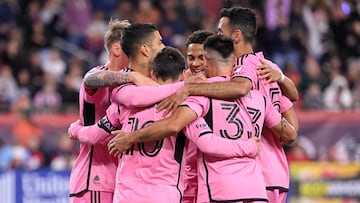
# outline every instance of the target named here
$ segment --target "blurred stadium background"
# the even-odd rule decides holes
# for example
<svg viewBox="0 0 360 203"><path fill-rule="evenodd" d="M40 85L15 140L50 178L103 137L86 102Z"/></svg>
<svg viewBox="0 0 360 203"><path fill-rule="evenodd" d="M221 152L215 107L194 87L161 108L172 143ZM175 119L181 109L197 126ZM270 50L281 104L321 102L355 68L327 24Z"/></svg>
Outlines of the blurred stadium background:
<svg viewBox="0 0 360 203"><path fill-rule="evenodd" d="M258 22L258 32L255 44L256 50L264 51L265 56L276 62L298 87L301 97L295 104L300 123L299 137L297 143L285 147L290 165L292 181L289 202L320 203L360 203L360 0L354 0L204 0L27 0L0 0L0 203L21 203L68 202L68 175L78 151L78 143L69 140L66 133L68 125L78 117L78 93L83 74L93 66L105 63L107 59L103 46L103 36L110 18L128 19L132 22L152 22L159 28L165 43L185 51L185 40L190 33L199 29L216 30L218 13L222 7L241 6L253 8L257 12Z"/></svg>

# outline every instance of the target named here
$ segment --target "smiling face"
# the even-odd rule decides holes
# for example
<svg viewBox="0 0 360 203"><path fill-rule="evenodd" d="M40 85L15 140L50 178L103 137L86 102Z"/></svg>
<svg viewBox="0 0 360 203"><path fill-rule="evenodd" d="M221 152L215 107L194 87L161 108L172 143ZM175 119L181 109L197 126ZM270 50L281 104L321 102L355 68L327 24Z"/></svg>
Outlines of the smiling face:
<svg viewBox="0 0 360 203"><path fill-rule="evenodd" d="M204 74L204 68L205 70L204 63L204 51L203 44L202 44L192 43L194 44L189 44L187 50L187 64L192 74L193 75L200 74Z"/></svg>

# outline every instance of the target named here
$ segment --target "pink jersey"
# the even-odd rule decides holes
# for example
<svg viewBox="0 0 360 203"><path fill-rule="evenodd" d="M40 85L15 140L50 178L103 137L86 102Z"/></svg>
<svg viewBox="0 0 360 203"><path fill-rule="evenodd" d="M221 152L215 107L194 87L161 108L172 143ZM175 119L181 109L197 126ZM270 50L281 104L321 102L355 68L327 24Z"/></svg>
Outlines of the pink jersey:
<svg viewBox="0 0 360 203"><path fill-rule="evenodd" d="M114 202L130 202L134 203L138 202L157 203L180 202L182 198L182 194L184 190L184 184L182 179L183 167L186 157L186 137L182 134L175 136L171 136L155 142L151 142L135 144L125 153L124 152L120 160L116 178L116 189L114 195ZM162 119L163 112L156 112L155 106L144 109L140 111L133 111L124 122L123 131L133 131L145 127L158 120Z"/></svg>
<svg viewBox="0 0 360 203"><path fill-rule="evenodd" d="M146 107L154 104L164 99L173 94L181 88L185 84L182 82L173 83L165 85L153 86L137 86L129 84L123 85L115 88L112 92L112 96L111 100L113 103L120 104L124 105L128 107ZM125 97L121 95L127 95Z"/></svg>
<svg viewBox="0 0 360 203"><path fill-rule="evenodd" d="M278 189L281 191L288 191L289 183L290 181L288 164L287 159L282 146L281 141L278 136L274 134L269 130L265 130L263 134L263 138L261 143L261 150L267 153L260 153L259 160L262 166L264 179L267 185L267 189L271 190L274 189ZM280 100L281 108L281 113L286 111L292 107L292 103L287 97L283 96ZM275 161L267 161L269 160L277 160ZM279 173L272 173L276 171Z"/></svg>
<svg viewBox="0 0 360 203"><path fill-rule="evenodd" d="M115 177L118 160L109 154L106 146L102 145L91 145L80 143L80 151L78 156L71 171L69 188L70 196L75 196L85 191L89 190L98 191L113 192L115 185ZM86 126L94 124L104 116L107 108L110 104L110 88L100 88L93 92L93 94L88 94L83 84L82 84L79 95L80 117L82 124ZM91 72L106 70L104 66L92 68Z"/></svg>
<svg viewBox="0 0 360 203"><path fill-rule="evenodd" d="M75 124L70 127L68 132L75 137L82 143L85 143L91 145L105 145L114 137L111 135L111 131L120 130L122 126L122 120L127 117L129 112L125 106L112 103L106 111L106 115L101 119L96 124L88 126L84 126L80 124Z"/></svg>
<svg viewBox="0 0 360 203"><path fill-rule="evenodd" d="M223 201L267 201L264 181L259 164L255 159L249 156L231 157L216 157L211 154L201 153L198 157L198 180L199 184L198 193L198 202ZM266 97L255 91L251 91L248 95L240 99L231 101L227 101L212 99L206 99L198 97L189 98L183 105L187 105L196 112L198 116L204 116L206 122L216 135L232 140L239 140L248 141L249 137L254 135L260 137L263 125L271 128L280 122L281 116L271 104ZM223 147L222 151L228 151L228 147Z"/></svg>
<svg viewBox="0 0 360 203"><path fill-rule="evenodd" d="M279 189L283 191L288 191L289 183L289 172L287 160L279 138L268 130L264 130L264 138L262 143L262 152L258 159L263 169L263 173L267 189ZM258 90L270 99L271 102L279 111L285 108L286 110L291 107L290 101L282 98L282 93L278 83L274 82L267 85L263 80L258 80L256 67L262 64L261 63L260 58L264 59L263 53L259 52L258 53L245 55L237 59L237 61L234 66L232 77L244 77L249 78L252 82L253 88ZM278 66L270 61L265 60L272 65L279 70Z"/></svg>

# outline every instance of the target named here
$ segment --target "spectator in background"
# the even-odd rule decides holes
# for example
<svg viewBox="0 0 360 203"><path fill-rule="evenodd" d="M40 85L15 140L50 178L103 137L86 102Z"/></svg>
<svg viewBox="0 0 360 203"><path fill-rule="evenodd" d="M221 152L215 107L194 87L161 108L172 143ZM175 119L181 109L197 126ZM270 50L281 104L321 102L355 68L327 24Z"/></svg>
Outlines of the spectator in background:
<svg viewBox="0 0 360 203"><path fill-rule="evenodd" d="M16 78L18 77L19 71L23 68L25 63L25 59L26 59L24 50L22 46L22 41L21 37L18 32L20 31L16 29L13 29L8 37L8 41L6 45L6 50L2 53L0 59L1 57L2 62L10 67L12 71L13 76Z"/></svg>
<svg viewBox="0 0 360 203"><path fill-rule="evenodd" d="M327 86L324 92L324 102L325 108L332 111L347 110L351 108L352 106L353 100L351 92L349 89L347 81L345 77L338 72L340 71L335 69L331 71L331 81L329 86Z"/></svg>
<svg viewBox="0 0 360 203"><path fill-rule="evenodd" d="M21 142L16 136L15 138L13 138L12 148L11 155L11 159L10 168L13 169L25 169L26 167L27 161L29 160L30 154L29 149L28 151L28 146L24 146Z"/></svg>
<svg viewBox="0 0 360 203"><path fill-rule="evenodd" d="M7 143L2 139L0 139L0 170L5 170L10 168L12 159L12 145L11 145Z"/></svg>
<svg viewBox="0 0 360 203"><path fill-rule="evenodd" d="M100 55L103 50L104 45L103 41L103 37L105 33L107 28L107 24L105 22L105 17L103 12L101 11L94 11L92 14L92 19L89 25L86 30L85 35L83 46L85 49L89 51L97 57Z"/></svg>
<svg viewBox="0 0 360 203"><path fill-rule="evenodd" d="M289 162L289 163L294 162L304 162L311 161L311 160L307 154L307 153L303 147L303 146L298 143L294 143L291 147L287 152L287 158Z"/></svg>
<svg viewBox="0 0 360 203"><path fill-rule="evenodd" d="M18 95L18 88L15 79L13 78L11 70L9 66L4 66L0 68L0 112L9 112L11 108L15 103Z"/></svg>
<svg viewBox="0 0 360 203"><path fill-rule="evenodd" d="M360 59L350 58L347 63L347 68L346 77L349 83L349 88L351 91L353 99L353 107L356 109L360 109Z"/></svg>
<svg viewBox="0 0 360 203"><path fill-rule="evenodd" d="M329 33L329 19L330 21L329 12L329 8L325 0L306 0L303 7L303 13L302 11L304 21L308 32L307 39L307 50L308 54L309 54L317 59L321 59L322 55L326 52L326 43L329 40L327 35L325 34Z"/></svg>
<svg viewBox="0 0 360 203"><path fill-rule="evenodd" d="M300 91L305 95L308 90L310 84L315 83L321 88L322 92L328 84L328 80L319 63L313 56L307 55L305 59L304 66L303 65L304 72L302 76L302 80L300 84Z"/></svg>
<svg viewBox="0 0 360 203"><path fill-rule="evenodd" d="M303 97L303 107L304 107L310 110L319 110L323 109L324 105L323 98L323 94L321 90L321 87L316 83L310 83L307 90L304 94Z"/></svg>
<svg viewBox="0 0 360 203"><path fill-rule="evenodd" d="M131 0L120 0L122 1L118 1L117 5L113 11L111 17L112 15L112 19L127 19L131 22L133 21L133 17L134 11L135 9L133 4Z"/></svg>
<svg viewBox="0 0 360 203"><path fill-rule="evenodd" d="M66 1L63 9L61 15L62 22L68 34L68 40L76 45L81 46L83 42L84 37L83 33L85 33L87 28L89 25L91 21L91 11L92 13L91 5L89 1L90 0L69 0L71 1Z"/></svg>
<svg viewBox="0 0 360 203"><path fill-rule="evenodd" d="M18 112L18 119L16 123L17 124L13 126L12 131L13 136L14 134L14 139L17 139L21 145L25 147L29 147L31 138L32 139L41 139L43 135L43 132L41 128L35 124L33 120L32 113L29 109L23 109L19 111Z"/></svg>
<svg viewBox="0 0 360 203"><path fill-rule="evenodd" d="M155 7L155 6L152 0L139 0L138 3L135 8L135 12L133 17L134 17L133 21L136 23L144 22L153 24L156 26L158 26L160 24L161 20L161 14L159 8Z"/></svg>
<svg viewBox="0 0 360 203"><path fill-rule="evenodd" d="M58 112L60 109L62 104L62 100L61 95L57 92L56 85L55 81L47 80L49 81L45 81L45 83L42 89L36 93L34 97L32 102L37 112L47 113L51 113Z"/></svg>
<svg viewBox="0 0 360 203"><path fill-rule="evenodd" d="M50 39L44 24L40 19L36 19L31 25L32 25L30 29L28 37L29 37L27 46L28 45L31 48L49 48L50 46Z"/></svg>
<svg viewBox="0 0 360 203"><path fill-rule="evenodd" d="M50 168L54 170L64 170L71 169L76 159L77 150L76 149L74 142L68 137L67 133L62 133L58 138L58 145L54 148L56 149L53 153L50 165Z"/></svg>
<svg viewBox="0 0 360 203"><path fill-rule="evenodd" d="M66 70L66 64L64 60L62 59L61 54L58 49L53 48L47 53L46 51L44 54L44 58L41 67L43 71L51 75L51 76L56 82L60 82L62 80Z"/></svg>
<svg viewBox="0 0 360 203"><path fill-rule="evenodd" d="M83 73L82 67L82 63L79 61L73 60L69 65L67 73L65 76L64 80L62 82L59 86L57 91L58 91L61 96L62 100L62 106L61 111L70 112L76 112L78 108L78 104L79 98L78 96L82 81Z"/></svg>
<svg viewBox="0 0 360 203"><path fill-rule="evenodd" d="M44 167L45 161L45 156L43 150L41 149L41 145L42 143L40 138L34 137L33 139L29 140L29 146L28 148L29 152L29 156L27 162L26 160L25 168L29 170L35 170Z"/></svg>
<svg viewBox="0 0 360 203"><path fill-rule="evenodd" d="M192 31L198 30L202 28L203 26L203 20L205 16L204 13L203 9L199 0L185 0L183 4L184 4L185 12L185 17L187 28L187 30Z"/></svg>
<svg viewBox="0 0 360 203"><path fill-rule="evenodd" d="M45 76L41 63L41 57L40 50L36 49L34 49L30 51L28 58L27 66L24 70L28 76L25 76L29 78L25 79L21 79L19 75L18 81L20 86L25 88L25 87L29 88L31 99L35 94L35 93L41 89L44 83L44 76Z"/></svg>
<svg viewBox="0 0 360 203"><path fill-rule="evenodd" d="M340 59L337 55L332 55L334 56L330 56L330 59L324 63L324 67L328 73L330 81L330 84L325 88L323 96L325 108L332 111L345 110L351 108L353 104L353 100L351 92L348 87L348 83L345 77L342 73L343 72L342 63Z"/></svg>

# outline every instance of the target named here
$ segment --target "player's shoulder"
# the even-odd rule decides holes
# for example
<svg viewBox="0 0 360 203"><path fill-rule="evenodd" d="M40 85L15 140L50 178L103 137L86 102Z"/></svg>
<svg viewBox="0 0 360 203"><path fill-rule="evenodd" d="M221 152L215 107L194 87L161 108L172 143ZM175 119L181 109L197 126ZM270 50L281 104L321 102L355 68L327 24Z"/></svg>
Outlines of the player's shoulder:
<svg viewBox="0 0 360 203"><path fill-rule="evenodd" d="M107 67L104 65L99 65L91 68L89 68L91 69L87 71L86 74L91 73L99 72L100 71L107 70Z"/></svg>
<svg viewBox="0 0 360 203"><path fill-rule="evenodd" d="M240 99L243 101L246 101L247 103L256 104L261 104L265 102L266 102L266 96L259 91L260 90L252 89L254 90L250 90L248 94Z"/></svg>

